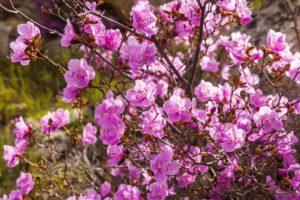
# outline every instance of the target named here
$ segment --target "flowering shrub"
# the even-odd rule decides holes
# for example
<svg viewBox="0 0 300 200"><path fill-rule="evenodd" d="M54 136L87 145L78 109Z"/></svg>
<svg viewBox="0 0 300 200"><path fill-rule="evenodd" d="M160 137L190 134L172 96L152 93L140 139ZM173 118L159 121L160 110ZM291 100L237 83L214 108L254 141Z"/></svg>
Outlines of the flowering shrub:
<svg viewBox="0 0 300 200"><path fill-rule="evenodd" d="M16 189L0 198L12 200L25 199L30 195L38 197L47 194L48 198L89 200L111 199L122 200L205 199L300 199L300 165L296 156L298 140L295 132L300 123L294 122L300 112L300 99L289 97L288 91L300 83L300 54L291 52L291 45L286 42L284 34L270 30L265 45L253 46L250 36L239 32L228 34L230 27L251 24L251 12L247 0L176 0L155 8L146 0L137 1L128 15L127 25L106 16L102 8L102 1L96 2L64 0L67 10L56 14L67 23L64 32L60 33L37 23L16 9L11 1L11 8L2 7L8 12L19 13L29 21L18 26L19 37L11 43L11 61L26 66L36 59L44 60L60 71L66 82L66 87L59 93L62 101L72 106L79 117L72 117L70 110L58 109L41 118L40 125L32 126L21 117L15 120L13 132L15 137L14 145L5 145L3 158L11 169L23 162L35 169L20 175L16 182ZM60 36L62 47L77 47L83 54L74 56L65 67L54 61L41 50L42 43L40 27ZM42 148L50 159L30 160L27 155L28 150ZM96 105L92 105L85 95L87 90L103 94L104 99ZM62 133L66 139L62 147L56 146L55 137ZM51 176L57 176L63 180L62 184L55 184ZM62 167L63 175L59 172Z"/></svg>

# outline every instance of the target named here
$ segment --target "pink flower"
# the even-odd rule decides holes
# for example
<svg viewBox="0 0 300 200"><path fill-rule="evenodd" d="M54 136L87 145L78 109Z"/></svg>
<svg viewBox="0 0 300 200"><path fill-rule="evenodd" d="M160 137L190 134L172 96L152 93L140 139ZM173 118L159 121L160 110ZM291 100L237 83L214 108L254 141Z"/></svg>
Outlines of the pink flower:
<svg viewBox="0 0 300 200"><path fill-rule="evenodd" d="M214 90L216 90L214 86L209 82L207 82L203 80L201 80L200 84L197 86L196 87L194 92L195 94L201 102L205 102L211 100L212 96Z"/></svg>
<svg viewBox="0 0 300 200"><path fill-rule="evenodd" d="M23 195L29 194L29 192L33 190L34 186L34 184L32 176L30 173L24 173L22 171L20 176L16 181L16 185L19 187L22 194Z"/></svg>
<svg viewBox="0 0 300 200"><path fill-rule="evenodd" d="M27 47L21 40L17 40L12 42L11 41L10 46L11 50L13 51L10 57L12 62L15 63L20 62L21 65L25 66L29 65L30 61L30 59L28 55L26 54L25 50Z"/></svg>
<svg viewBox="0 0 300 200"><path fill-rule="evenodd" d="M103 198L107 196L111 193L111 184L109 182L105 181L106 182L102 183L101 188L101 195Z"/></svg>
<svg viewBox="0 0 300 200"><path fill-rule="evenodd" d="M168 195L168 188L166 184L167 183L156 182L152 183L148 188L148 192L147 197L148 200L165 200Z"/></svg>
<svg viewBox="0 0 300 200"><path fill-rule="evenodd" d="M13 131L14 131L16 138L21 138L21 139L26 137L30 134L32 130L32 126L31 124L27 125L24 121L23 117L21 116L17 118L15 122Z"/></svg>
<svg viewBox="0 0 300 200"><path fill-rule="evenodd" d="M70 21L71 20L67 19L67 23L64 29L64 34L61 40L61 46L65 47L69 47L74 40L75 40L77 36L74 30L73 26Z"/></svg>
<svg viewBox="0 0 300 200"><path fill-rule="evenodd" d="M255 123L257 127L261 129L262 133L267 133L273 131L280 131L283 127L283 123L280 119L279 115L273 110L270 108L266 106L264 106L260 108L259 111L254 114L253 118Z"/></svg>
<svg viewBox="0 0 300 200"><path fill-rule="evenodd" d="M86 24L83 28L84 32L90 35L94 40L96 44L101 46L104 45L105 39L106 28L102 22L100 18L99 20L95 15L91 15L92 17L92 23L88 24Z"/></svg>
<svg viewBox="0 0 300 200"><path fill-rule="evenodd" d="M112 51L116 51L118 47L119 47L121 43L122 35L119 30L120 29L112 30L114 29L110 29L106 31L104 38L104 44L108 49Z"/></svg>
<svg viewBox="0 0 300 200"><path fill-rule="evenodd" d="M223 126L223 124L217 127L212 129L209 134L210 134L210 136L220 143L221 147L227 152L232 152L243 147L244 146L246 134L245 133L242 129L237 128L237 126L231 123L228 123L224 124Z"/></svg>
<svg viewBox="0 0 300 200"><path fill-rule="evenodd" d="M119 143L121 137L125 130L125 125L121 118L115 118L112 120L108 122L110 123L106 123L101 125L100 134L100 139L104 144L109 145L113 145ZM111 123L113 124L110 124Z"/></svg>
<svg viewBox="0 0 300 200"><path fill-rule="evenodd" d="M48 114L43 117L42 116L41 122L42 126L42 130L45 134L49 134L53 133L57 131L62 127L69 123L70 121L70 115L68 111L67 110L59 109L58 109L54 112L48 112Z"/></svg>
<svg viewBox="0 0 300 200"><path fill-rule="evenodd" d="M136 72L138 68L144 66L142 65L150 64L155 61L156 54L157 50L154 44L148 41L143 41L140 43L134 36L130 36L125 44L123 45L122 46L120 50L121 56L123 59L128 60L128 63L131 68L134 72Z"/></svg>
<svg viewBox="0 0 300 200"><path fill-rule="evenodd" d="M4 161L6 161L8 167L11 168L12 168L19 164L19 157L23 155L25 152L28 144L27 140L23 140L25 139L22 140L17 142L13 148L13 146L5 145L4 145L3 149L4 147L3 157Z"/></svg>
<svg viewBox="0 0 300 200"><path fill-rule="evenodd" d="M158 106L153 106L155 107L151 107L150 110L146 111L140 118L141 119L141 123L142 133L147 134L153 135L154 136L160 138L164 137L164 132L163 130L166 125L166 120L164 119L162 109L157 107Z"/></svg>
<svg viewBox="0 0 300 200"><path fill-rule="evenodd" d="M182 174L176 178L178 182L178 188L182 188L186 187L190 185L194 182L195 182L195 180L196 176L192 174L186 173L184 173Z"/></svg>
<svg viewBox="0 0 300 200"><path fill-rule="evenodd" d="M39 37L40 36L40 32L39 28L35 26L32 22L29 21L25 24L21 24L17 26L17 29L20 36L18 37L23 41L29 41L35 38L35 37Z"/></svg>
<svg viewBox="0 0 300 200"><path fill-rule="evenodd" d="M123 146L119 145L109 145L107 149L107 154L109 158L109 165L112 166L118 165L121 160L122 160L123 154Z"/></svg>
<svg viewBox="0 0 300 200"><path fill-rule="evenodd" d="M256 107L257 108L259 108L265 106L267 103L267 99L263 94L261 90L256 90L255 93L253 93L250 97L250 103Z"/></svg>
<svg viewBox="0 0 300 200"><path fill-rule="evenodd" d="M78 88L70 86L66 86L68 87L64 88L63 93L62 101L66 103L71 103L77 100L76 99L77 94L81 91Z"/></svg>
<svg viewBox="0 0 300 200"><path fill-rule="evenodd" d="M138 188L134 186L122 184L120 185L119 185L118 189L114 196L114 200L141 200L141 194Z"/></svg>
<svg viewBox="0 0 300 200"><path fill-rule="evenodd" d="M156 156L151 162L150 167L155 176L156 180L160 182L164 182L167 181L169 175L175 175L179 170L178 164L174 161L173 160L173 152L170 150L166 150Z"/></svg>
<svg viewBox="0 0 300 200"><path fill-rule="evenodd" d="M12 190L9 195L8 200L23 200L23 196L22 198L23 195L21 191L22 190L16 189L18 190Z"/></svg>
<svg viewBox="0 0 300 200"><path fill-rule="evenodd" d="M185 122L188 122L191 118L190 110L192 106L192 103L190 99L188 98L183 98L177 95L172 95L169 100L166 101L163 106L163 109L166 113L168 117L171 122L177 122L181 120Z"/></svg>
<svg viewBox="0 0 300 200"><path fill-rule="evenodd" d="M219 68L220 63L218 62L213 58L207 57L209 56L205 56L201 59L203 60L200 62L201 69L204 71L212 72L216 72L220 69Z"/></svg>
<svg viewBox="0 0 300 200"><path fill-rule="evenodd" d="M274 30L270 30L267 36L267 39L266 43L267 47L268 48L274 52L277 53L284 51L287 46L287 44L285 42L286 35L281 33L282 32L275 32Z"/></svg>
<svg viewBox="0 0 300 200"><path fill-rule="evenodd" d="M156 34L158 29L157 30L156 23L157 19L155 15L153 13L149 4L148 0L141 0L143 1L138 1L138 3L134 6L133 6L131 11L131 15L133 19L133 27L139 32L150 35Z"/></svg>
<svg viewBox="0 0 300 200"><path fill-rule="evenodd" d="M91 144L95 144L97 140L96 134L97 132L97 128L90 123L89 123L84 127L83 131L83 135L82 140L83 145Z"/></svg>
<svg viewBox="0 0 300 200"><path fill-rule="evenodd" d="M102 199L100 194L98 194L96 190L92 189L87 189L86 191L86 195L78 197L78 200L100 200Z"/></svg>
<svg viewBox="0 0 300 200"><path fill-rule="evenodd" d="M82 89L88 86L89 82L94 79L95 75L95 71L94 71L93 67L89 66L84 58L80 59L73 59L68 62L68 69L69 69L64 75L66 81L69 87L74 87L80 89Z"/></svg>
<svg viewBox="0 0 300 200"><path fill-rule="evenodd" d="M142 80L136 80L135 82L135 86L131 89L129 89L126 93L126 97L130 103L134 106L138 106L144 108L148 107L154 104L155 100L156 90L156 85L154 82L150 82L148 83Z"/></svg>

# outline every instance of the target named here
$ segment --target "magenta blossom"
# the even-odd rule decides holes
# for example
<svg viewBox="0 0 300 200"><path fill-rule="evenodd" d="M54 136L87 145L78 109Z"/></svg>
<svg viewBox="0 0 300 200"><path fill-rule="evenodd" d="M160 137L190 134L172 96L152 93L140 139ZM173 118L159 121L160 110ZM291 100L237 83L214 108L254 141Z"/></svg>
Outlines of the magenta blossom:
<svg viewBox="0 0 300 200"><path fill-rule="evenodd" d="M129 65L133 71L134 72L136 72L139 67L141 67L146 64L150 64L154 62L155 60L157 50L154 44L148 41L143 41L140 43L134 36L130 36L125 44L123 44L120 50L121 56L123 59L128 60Z"/></svg>
<svg viewBox="0 0 300 200"><path fill-rule="evenodd" d="M148 188L148 192L147 197L148 200L165 200L168 195L168 188L166 183L156 182L152 183Z"/></svg>
<svg viewBox="0 0 300 200"><path fill-rule="evenodd" d="M104 45L111 51L116 51L119 47L121 43L122 35L119 30L120 29L112 30L114 29L110 29L108 30L107 30L104 36Z"/></svg>
<svg viewBox="0 0 300 200"><path fill-rule="evenodd" d="M133 20L133 27L139 32L144 33L150 35L156 34L157 30L156 23L157 19L156 17L151 10L151 6L149 4L148 0L141 0L143 1L138 1L138 3L132 8L131 13Z"/></svg>
<svg viewBox="0 0 300 200"><path fill-rule="evenodd" d="M96 134L97 132L97 128L90 123L89 123L84 127L83 131L82 142L83 145L91 144L95 144L97 140Z"/></svg>
<svg viewBox="0 0 300 200"><path fill-rule="evenodd" d="M138 188L134 186L122 184L120 185L119 185L118 189L114 196L114 200L141 200L141 194Z"/></svg>
<svg viewBox="0 0 300 200"><path fill-rule="evenodd" d="M266 40L267 48L268 48L276 53L278 53L284 50L287 46L287 44L285 42L286 35L281 33L282 32L275 32L274 30L270 30L267 36L267 42Z"/></svg>
<svg viewBox="0 0 300 200"><path fill-rule="evenodd" d="M213 85L209 82L207 82L203 80L201 80L200 84L197 86L196 87L194 92L195 94L201 102L205 102L209 100L211 100L214 89L215 90Z"/></svg>
<svg viewBox="0 0 300 200"><path fill-rule="evenodd" d="M75 32L72 24L71 23L69 19L67 19L67 23L64 29L64 35L62 37L61 42L61 46L65 47L69 47L76 38L77 36Z"/></svg>
<svg viewBox="0 0 300 200"><path fill-rule="evenodd" d="M220 63L213 58L206 56L205 55L202 59L202 61L200 63L201 69L204 71L213 72L213 73L218 71L219 69L219 67Z"/></svg>
<svg viewBox="0 0 300 200"><path fill-rule="evenodd" d="M66 103L71 103L77 100L76 99L77 94L81 91L78 88L70 86L66 86L68 87L64 88L63 93L62 101Z"/></svg>
<svg viewBox="0 0 300 200"><path fill-rule="evenodd" d="M41 118L42 131L46 134L50 134L53 133L57 131L62 127L66 125L70 122L70 116L69 111L61 109L58 109L54 112L48 112L48 114Z"/></svg>
<svg viewBox="0 0 300 200"><path fill-rule="evenodd" d="M27 47L21 40L17 40L12 42L11 41L10 46L11 50L13 51L10 57L12 62L15 63L20 62L21 65L25 66L29 65L30 61L30 59L28 55L26 54L25 50Z"/></svg>
<svg viewBox="0 0 300 200"><path fill-rule="evenodd" d="M24 195L28 194L29 192L33 190L34 186L34 184L32 176L30 173L25 173L21 172L21 174L19 178L17 179L16 184L20 189L21 193Z"/></svg>
<svg viewBox="0 0 300 200"><path fill-rule="evenodd" d="M21 24L17 26L17 28L19 35L20 35L18 39L22 39L20 40L27 42L37 37L40 37L40 32L39 28L32 23L32 22L29 21L25 24Z"/></svg>
<svg viewBox="0 0 300 200"><path fill-rule="evenodd" d="M4 145L3 149L4 149L3 153L3 157L4 161L6 161L8 167L11 168L12 168L19 164L19 160L20 156L24 155L25 152L28 144L28 141L24 139L22 139L16 143L14 147L13 146L5 145Z"/></svg>
<svg viewBox="0 0 300 200"><path fill-rule="evenodd" d="M111 184L109 182L105 181L106 182L102 183L101 188L101 195L103 198L108 196L111 192Z"/></svg>
<svg viewBox="0 0 300 200"><path fill-rule="evenodd" d="M107 149L107 154L109 158L109 162L108 160L110 166L114 166L120 164L118 163L122 160L123 154L123 146L119 145L109 145Z"/></svg>
<svg viewBox="0 0 300 200"><path fill-rule="evenodd" d="M27 125L24 121L23 117L21 116L17 118L14 125L14 129L13 130L16 137L17 138L21 138L21 139L26 137L30 134L32 130L32 126L31 124Z"/></svg>
<svg viewBox="0 0 300 200"><path fill-rule="evenodd" d="M150 167L155 176L156 180L160 182L164 182L167 181L169 175L174 175L179 171L179 167L177 163L178 162L173 161L173 152L170 150L166 150L156 156L151 162Z"/></svg>
<svg viewBox="0 0 300 200"><path fill-rule="evenodd" d="M156 106L152 107L147 111L140 117L141 121L141 125L142 131L144 134L149 134L154 136L160 138L164 137L164 132L163 130L166 125L166 121L163 116L163 112L161 108L159 108Z"/></svg>
<svg viewBox="0 0 300 200"><path fill-rule="evenodd" d="M69 87L74 87L80 89L82 89L88 86L89 82L94 79L95 75L95 71L94 71L93 67L89 66L86 60L87 59L81 58L83 59L73 59L69 61L68 65L68 69L69 69L65 74L64 76L67 83Z"/></svg>
<svg viewBox="0 0 300 200"><path fill-rule="evenodd" d="M191 100L187 98L183 98L177 95L172 95L169 100L166 101L163 106L163 109L166 113L168 117L171 122L177 122L181 120L185 122L189 121L191 118L190 110L192 106L192 104Z"/></svg>
<svg viewBox="0 0 300 200"><path fill-rule="evenodd" d="M135 82L135 86L131 89L129 89L126 93L126 97L133 106L138 106L144 108L151 106L154 103L156 95L156 84L153 82L146 82L142 80L136 80Z"/></svg>

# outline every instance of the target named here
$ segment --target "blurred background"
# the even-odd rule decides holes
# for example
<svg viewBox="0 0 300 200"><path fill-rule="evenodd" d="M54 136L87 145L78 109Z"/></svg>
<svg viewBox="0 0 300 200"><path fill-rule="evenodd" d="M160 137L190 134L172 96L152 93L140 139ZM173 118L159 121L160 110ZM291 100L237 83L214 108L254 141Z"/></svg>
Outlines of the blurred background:
<svg viewBox="0 0 300 200"><path fill-rule="evenodd" d="M2 158L2 146L13 141L11 130L12 119L20 115L24 116L28 120L33 123L39 123L33 119L38 119L50 109L57 107L65 107L66 105L60 102L57 96L65 85L63 78L59 75L57 71L45 62L31 62L30 66L24 67L18 64L11 64L8 57L10 53L9 46L10 41L14 40L16 36L16 26L20 23L25 22L23 18L8 13L0 9L0 148L0 155ZM298 50L300 46L299 34L297 38L297 31L300 30L300 0L252 0L251 4L254 14L254 20L249 26L243 27L236 27L236 30L250 34L253 38L252 43L258 44L263 42L267 33L270 28L287 33L288 41L292 43L294 50ZM62 32L64 25L63 23L43 11L51 6L51 0L13 0L17 8L42 24L58 30ZM50 57L64 65L67 63L71 56L69 51L59 47L59 40L43 32L44 46L49 52ZM8 169L2 159L0 159L0 196L13 188L20 169ZM134 2L134 0L105 0L103 6L107 12L119 20L124 20L121 10L128 10ZM166 0L152 0L151 2L156 5L167 2ZM1 3L6 4L5 0L0 0ZM95 101L101 98L96 96ZM56 0L59 6L60 0Z"/></svg>

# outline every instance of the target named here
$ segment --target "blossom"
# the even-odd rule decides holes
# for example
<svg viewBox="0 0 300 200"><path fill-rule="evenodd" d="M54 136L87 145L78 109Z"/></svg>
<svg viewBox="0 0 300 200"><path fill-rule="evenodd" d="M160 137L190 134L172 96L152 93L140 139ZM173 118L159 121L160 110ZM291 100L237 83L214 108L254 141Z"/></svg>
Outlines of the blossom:
<svg viewBox="0 0 300 200"><path fill-rule="evenodd" d="M259 111L254 114L253 118L255 123L258 128L261 128L261 130L263 133L267 133L273 131L280 131L283 127L283 123L280 119L279 115L273 110L270 107L266 106L262 106L264 107L260 107Z"/></svg>
<svg viewBox="0 0 300 200"><path fill-rule="evenodd" d="M173 152L170 150L166 150L156 156L151 162L150 165L150 167L155 176L156 180L160 182L165 182L167 179L169 174L170 175L175 175L179 170L178 164L174 161L173 160Z"/></svg>
<svg viewBox="0 0 300 200"><path fill-rule="evenodd" d="M183 98L177 95L172 95L169 100L166 101L163 106L163 109L166 113L168 117L171 122L177 122L181 120L186 122L190 120L191 116L190 114L190 110L192 106L192 103L190 99L188 98Z"/></svg>
<svg viewBox="0 0 300 200"><path fill-rule="evenodd" d="M135 82L135 86L131 89L129 89L126 93L126 97L130 103L134 106L138 106L144 108L151 106L154 103L156 95L156 85L154 82L150 82L148 83L142 80L136 80Z"/></svg>
<svg viewBox="0 0 300 200"><path fill-rule="evenodd" d="M80 90L78 88L70 86L66 86L68 87L64 88L63 93L62 101L66 103L70 103L76 101L76 97Z"/></svg>
<svg viewBox="0 0 300 200"><path fill-rule="evenodd" d="M69 47L74 40L75 40L77 36L74 30L73 26L70 21L71 20L67 19L67 23L64 29L64 35L62 37L61 42L61 46L65 47Z"/></svg>
<svg viewBox="0 0 300 200"><path fill-rule="evenodd" d="M122 35L119 30L120 29L112 30L114 29L110 29L108 30L107 30L104 36L104 44L109 50L113 51L117 50L117 49L120 45L121 43Z"/></svg>
<svg viewBox="0 0 300 200"><path fill-rule="evenodd" d="M49 134L57 131L62 127L69 123L70 121L70 116L69 111L62 109L58 109L54 112L48 112L48 114L43 117L42 116L41 122L42 126L42 130L45 134Z"/></svg>
<svg viewBox="0 0 300 200"><path fill-rule="evenodd" d="M149 184L147 198L149 200L165 200L168 195L168 189L166 183L156 182L155 182L150 185Z"/></svg>
<svg viewBox="0 0 300 200"><path fill-rule="evenodd" d="M86 59L82 58L83 59L71 59L68 63L68 70L64 75L66 81L69 87L74 87L80 89L82 89L88 86L89 82L94 79L95 75L95 71L94 71L93 67L89 66L87 63Z"/></svg>
<svg viewBox="0 0 300 200"><path fill-rule="evenodd" d="M77 199L80 200L100 200L102 199L100 194L98 194L96 190L92 189L87 189L86 192L87 193L83 196L81 196Z"/></svg>
<svg viewBox="0 0 300 200"><path fill-rule="evenodd" d="M16 189L18 190L12 190L9 195L8 200L23 200L23 196L22 198L23 195L21 191L22 190Z"/></svg>
<svg viewBox="0 0 300 200"><path fill-rule="evenodd" d="M96 44L101 46L104 45L105 40L106 28L100 19L94 15L90 14L92 15L88 15L92 18L90 19L89 20L93 23L86 24L83 28L84 32L90 35L94 40L94 41Z"/></svg>
<svg viewBox="0 0 300 200"><path fill-rule="evenodd" d="M122 184L120 185L119 185L118 189L114 196L114 200L141 200L141 194L138 188L134 186Z"/></svg>
<svg viewBox="0 0 300 200"><path fill-rule="evenodd" d="M15 122L13 131L16 137L19 138L24 138L30 134L32 130L32 126L31 124L27 125L24 121L23 117L21 116L17 118Z"/></svg>
<svg viewBox="0 0 300 200"><path fill-rule="evenodd" d="M148 0L144 1L138 1L138 3L134 6L133 6L131 11L131 15L133 19L133 27L139 32L144 33L150 35L156 34L158 29L157 30L156 23L157 19L156 17L151 10Z"/></svg>
<svg viewBox="0 0 300 200"><path fill-rule="evenodd" d="M276 32L273 30L271 30L268 32L266 44L268 48L276 53L278 53L284 50L287 46L287 44L285 42L286 35L281 33L282 32Z"/></svg>
<svg viewBox="0 0 300 200"><path fill-rule="evenodd" d="M219 68L220 63L213 58L207 57L209 56L205 56L201 59L203 60L200 62L201 69L204 71L212 72L216 72L220 69Z"/></svg>
<svg viewBox="0 0 300 200"><path fill-rule="evenodd" d="M134 72L136 72L138 68L143 66L144 65L150 64L155 61L156 54L157 50L154 44L148 41L144 41L140 42L134 36L130 36L125 44L123 44L120 50L121 56L123 59L128 60L129 65L133 71Z"/></svg>
<svg viewBox="0 0 300 200"><path fill-rule="evenodd" d="M210 136L219 142L223 149L227 152L232 152L243 147L244 145L246 136L245 132L241 129L237 128L237 126L231 123L227 123L223 125L219 125L218 127L212 129L209 134L210 134Z"/></svg>
<svg viewBox="0 0 300 200"><path fill-rule="evenodd" d="M150 110L146 111L140 118L141 119L141 123L142 133L147 134L149 134L159 138L161 138L164 136L164 132L163 130L166 125L166 120L164 119L162 109L157 107L158 106L153 106L155 107L151 107Z"/></svg>
<svg viewBox="0 0 300 200"><path fill-rule="evenodd" d="M21 62L19 63L23 66L25 66L29 65L30 61L30 59L28 55L27 55L25 51L27 47L21 40L18 40L11 42L10 45L11 50L13 51L10 57L12 62L14 63Z"/></svg>
<svg viewBox="0 0 300 200"><path fill-rule="evenodd" d="M3 152L3 157L4 161L6 161L8 167L11 168L12 168L19 164L19 157L22 156L25 152L28 144L27 140L21 140L13 146L5 145L3 147L4 151Z"/></svg>
<svg viewBox="0 0 300 200"><path fill-rule="evenodd" d="M176 178L178 182L178 186L179 188L183 188L188 186L192 184L194 181L195 183L195 180L196 176L192 174L186 173L184 173L182 174Z"/></svg>
<svg viewBox="0 0 300 200"><path fill-rule="evenodd" d="M84 127L83 131L83 135L82 140L83 145L91 144L95 144L97 140L96 134L97 132L97 128L90 123L89 123Z"/></svg>
<svg viewBox="0 0 300 200"><path fill-rule="evenodd" d="M20 36L18 37L23 41L29 41L35 38L36 37L40 36L40 32L39 28L32 23L32 22L29 21L25 24L21 24L17 26L17 30Z"/></svg>
<svg viewBox="0 0 300 200"><path fill-rule="evenodd" d="M209 82L207 82L203 80L202 79L200 83L197 87L196 85L194 92L195 94L201 102L205 102L209 100L211 100L214 88L214 86Z"/></svg>
<svg viewBox="0 0 300 200"><path fill-rule="evenodd" d="M118 165L121 160L122 160L123 154L123 146L119 145L109 145L107 149L107 154L109 158L109 165L112 166Z"/></svg>
<svg viewBox="0 0 300 200"><path fill-rule="evenodd" d="M104 197L108 196L111 192L111 184L109 182L105 181L106 182L102 183L101 188L101 196Z"/></svg>
<svg viewBox="0 0 300 200"><path fill-rule="evenodd" d="M113 123L111 124L103 124L100 129L100 139L104 144L108 145L112 145L116 144L120 141L121 137L125 130L125 125L121 118L114 118L113 120L108 123Z"/></svg>
<svg viewBox="0 0 300 200"><path fill-rule="evenodd" d="M259 108L265 106L267 103L267 99L263 94L261 90L256 90L250 97L250 103L256 107Z"/></svg>
<svg viewBox="0 0 300 200"><path fill-rule="evenodd" d="M17 179L16 184L20 189L21 192L24 196L24 194L28 194L29 192L33 190L34 186L34 184L32 176L30 173L25 173L21 172L21 174L19 178Z"/></svg>

